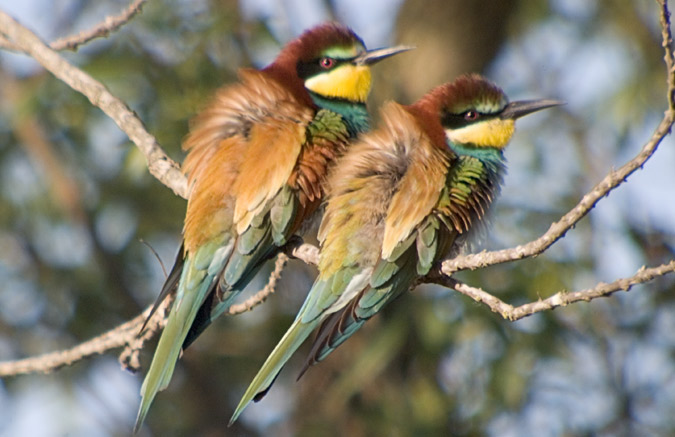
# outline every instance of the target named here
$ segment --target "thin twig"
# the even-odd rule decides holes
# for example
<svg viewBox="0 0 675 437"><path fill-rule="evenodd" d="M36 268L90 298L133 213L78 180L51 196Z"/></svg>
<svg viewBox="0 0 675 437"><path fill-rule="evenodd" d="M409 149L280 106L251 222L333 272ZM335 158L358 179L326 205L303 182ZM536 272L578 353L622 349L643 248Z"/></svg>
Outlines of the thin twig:
<svg viewBox="0 0 675 437"><path fill-rule="evenodd" d="M76 35L60 38L52 42L49 46L54 50L69 50L76 51L80 46L89 42L97 38L106 37L111 33L118 30L132 19L136 15L141 12L142 8L148 0L135 0L120 13L118 15L108 16L101 22L90 29L83 31Z"/></svg>
<svg viewBox="0 0 675 437"><path fill-rule="evenodd" d="M539 312L550 310L579 301L590 301L596 298L609 296L618 291L628 291L635 285L650 281L657 277L675 272L675 260L657 267L648 268L642 267L632 277L619 279L610 283L600 283L589 289L571 292L561 291L545 299L528 303L515 307L490 294L479 288L473 287L449 277L436 277L435 282L457 291L471 298L477 302L485 304L494 312L508 320L515 321Z"/></svg>
<svg viewBox="0 0 675 437"><path fill-rule="evenodd" d="M102 354L108 351L125 345L138 332L138 328L147 315L148 309L142 314L127 322L97 337L69 349L14 361L0 362L0 377L4 377L22 374L35 373L49 373L63 366L70 365L87 357Z"/></svg>
<svg viewBox="0 0 675 437"><path fill-rule="evenodd" d="M32 373L49 373L62 367L95 355L99 355L111 350L124 347L120 355L119 360L123 368L133 372L140 368L140 352L147 341L151 339L165 326L167 314L174 296L170 296L163 302L147 324L145 330L139 336L139 331L150 311L152 306L145 309L142 314L96 337L69 349L13 361L0 362L0 378L10 376ZM249 311L261 303L274 292L288 258L286 254L280 254L275 263L275 268L269 278L265 287L243 303L235 305L230 309L229 314L234 315Z"/></svg>
<svg viewBox="0 0 675 437"><path fill-rule="evenodd" d="M76 51L81 46L97 38L105 37L118 30L132 19L136 15L141 12L143 6L148 0L135 0L118 15L109 16L89 29L81 32L76 35L68 36L57 39L49 44L50 48L57 51L66 50ZM0 48L17 51L22 51L21 47L17 44L3 37L0 37Z"/></svg>
<svg viewBox="0 0 675 437"><path fill-rule="evenodd" d="M250 311L255 307L264 302L269 296L275 292L277 283L281 276L289 258L286 254L280 253L277 257L274 270L269 276L267 285L263 289L256 293L248 299L240 304L232 305L229 309L228 314L234 315Z"/></svg>
<svg viewBox="0 0 675 437"><path fill-rule="evenodd" d="M475 269L534 256L541 253L561 238L578 222L604 197L624 182L629 176L642 167L654 153L665 136L669 134L675 120L675 74L669 16L666 0L661 0L661 19L663 43L667 73L668 108L665 112L662 120L657 127L650 139L636 156L618 169L608 173L606 177L584 196L578 204L558 221L553 223L545 233L537 239L514 248L460 256L444 261L442 267L443 274L450 275L460 270Z"/></svg>

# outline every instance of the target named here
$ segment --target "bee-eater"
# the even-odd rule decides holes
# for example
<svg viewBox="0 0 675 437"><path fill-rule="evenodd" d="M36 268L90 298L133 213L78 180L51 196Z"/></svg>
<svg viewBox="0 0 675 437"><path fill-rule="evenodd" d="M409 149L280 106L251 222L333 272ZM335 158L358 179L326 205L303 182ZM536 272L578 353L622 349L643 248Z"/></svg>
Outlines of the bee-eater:
<svg viewBox="0 0 675 437"><path fill-rule="evenodd" d="M352 30L331 22L308 30L283 48L273 63L261 70L241 69L239 83L221 89L207 108L195 118L183 147L188 152L182 168L188 178L189 190L182 245L174 266L165 283L155 306L176 289L176 296L151 364L141 389L142 398L135 429L140 427L157 392L168 385L181 350L188 346L214 319L225 312L266 260L272 257L316 210L323 197L327 171L355 135L368 129L369 119L365 103L371 87L370 65L409 48L403 46L367 51L363 42Z"/></svg>
<svg viewBox="0 0 675 437"><path fill-rule="evenodd" d="M364 136L349 148L337 165L330 179L326 210L318 232L321 245L318 276L295 320L265 362L245 393L231 419L232 424L251 400L260 400L269 389L283 366L316 327L320 327L300 376L310 366L322 360L386 305L409 288L447 254L455 253L465 240L466 234L482 219L499 190L505 168L503 150L514 133L514 122L518 117L562 103L551 100L509 102L502 90L479 75L466 75L434 89L413 105L405 106L392 102L386 104L381 111L382 127Z"/></svg>

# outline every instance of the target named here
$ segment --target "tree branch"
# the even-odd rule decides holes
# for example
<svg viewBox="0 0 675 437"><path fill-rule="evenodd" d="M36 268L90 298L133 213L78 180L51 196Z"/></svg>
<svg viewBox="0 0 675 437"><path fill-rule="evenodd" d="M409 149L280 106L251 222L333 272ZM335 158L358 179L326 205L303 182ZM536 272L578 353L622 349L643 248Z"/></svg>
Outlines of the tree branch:
<svg viewBox="0 0 675 437"><path fill-rule="evenodd" d="M277 257L274 270L269 276L267 285L263 289L256 293L248 299L240 304L232 305L226 314L234 315L250 311L255 307L265 301L269 295L274 294L277 283L281 276L289 258L286 254L280 253Z"/></svg>
<svg viewBox="0 0 675 437"><path fill-rule="evenodd" d="M146 158L150 173L162 183L173 190L175 194L185 198L187 194L187 184L186 179L175 162L168 157L152 135L148 133L143 124L133 111L127 107L125 103L113 95L99 82L86 73L72 65L38 38L34 33L21 25L0 9L0 32L22 51L31 56L55 76L75 90L83 94L95 106L99 108L110 117L140 150Z"/></svg>
<svg viewBox="0 0 675 437"><path fill-rule="evenodd" d="M54 50L69 50L76 51L80 46L89 42L97 38L106 37L111 33L118 30L140 12L147 0L135 0L118 15L108 16L100 23L88 30L83 31L76 35L60 38L52 42L49 46Z"/></svg>
<svg viewBox="0 0 675 437"><path fill-rule="evenodd" d="M90 29L80 32L79 34L60 38L49 44L50 48L57 51L66 50L76 51L81 46L97 38L109 36L107 35L118 30L132 19L136 15L141 12L143 6L148 0L135 0L118 15L108 16L101 22L97 24ZM0 48L18 51L22 50L20 46L5 38L0 37Z"/></svg>
<svg viewBox="0 0 675 437"><path fill-rule="evenodd" d="M652 136L637 155L617 170L610 171L605 178L583 197L579 203L559 220L551 225L547 232L537 239L523 245L508 249L460 256L444 261L442 267L443 274L449 275L461 270L474 269L535 256L541 253L561 238L597 204L601 198L606 196L625 181L630 175L643 166L654 153L665 136L669 134L675 120L675 62L672 49L672 37L670 28L669 13L666 0L660 0L661 8L662 44L664 48L667 77L667 90L668 108Z"/></svg>
<svg viewBox="0 0 675 437"><path fill-rule="evenodd" d="M619 279L610 283L599 283L593 288L572 292L561 291L543 300L528 303L515 307L486 292L479 288L473 287L447 276L436 276L431 282L453 289L471 298L477 302L485 304L494 312L508 320L515 321L539 312L550 310L579 301L590 301L596 298L609 296L618 291L629 291L634 285L647 282L675 271L675 259L666 264L651 268L642 267L632 277Z"/></svg>
<svg viewBox="0 0 675 437"><path fill-rule="evenodd" d="M31 373L48 373L58 369L63 366L70 365L85 358L104 353L112 349L120 347L133 341L138 334L138 330L150 311L148 307L143 313L131 320L95 338L80 344L70 349L46 354L15 361L0 362L0 377ZM153 319L160 317L156 315ZM164 312L160 310L156 313Z"/></svg>
<svg viewBox="0 0 675 437"><path fill-rule="evenodd" d="M9 376L32 373L49 373L62 367L92 356L102 354L110 350L125 347L120 355L119 360L123 368L134 372L140 368L140 352L146 342L154 337L164 326L166 322L166 316L173 299L173 295L164 300L156 312L148 322L144 331L138 333L151 310L152 305L145 309L142 314L129 321L124 323L105 333L69 349L14 361L0 362L0 378ZM277 257L274 270L270 275L266 286L243 303L234 305L227 314L234 315L249 311L275 292L278 281L288 260L288 256L282 253Z"/></svg>

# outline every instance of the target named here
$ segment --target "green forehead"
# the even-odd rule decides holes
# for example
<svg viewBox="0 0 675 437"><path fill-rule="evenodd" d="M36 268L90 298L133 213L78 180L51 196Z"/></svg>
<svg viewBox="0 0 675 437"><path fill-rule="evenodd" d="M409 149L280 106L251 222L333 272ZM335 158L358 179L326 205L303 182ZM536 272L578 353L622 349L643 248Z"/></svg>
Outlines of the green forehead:
<svg viewBox="0 0 675 437"><path fill-rule="evenodd" d="M321 52L321 56L325 56L337 59L348 59L356 56L364 51L365 51L365 47L359 43L353 43L355 44L347 45L333 46L326 49Z"/></svg>
<svg viewBox="0 0 675 437"><path fill-rule="evenodd" d="M490 114L500 112L508 103L507 98L503 95L499 95L495 93L486 93L475 98L456 102L448 108L451 113L460 114L470 110L475 110L483 114Z"/></svg>

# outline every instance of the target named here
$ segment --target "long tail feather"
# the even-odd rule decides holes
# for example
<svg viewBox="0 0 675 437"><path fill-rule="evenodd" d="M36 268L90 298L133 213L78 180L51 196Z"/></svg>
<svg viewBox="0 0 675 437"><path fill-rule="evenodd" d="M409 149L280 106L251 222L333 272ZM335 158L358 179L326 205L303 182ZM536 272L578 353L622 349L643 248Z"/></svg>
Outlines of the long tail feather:
<svg viewBox="0 0 675 437"><path fill-rule="evenodd" d="M165 327L159 341L149 369L141 388L141 394L142 398L134 430L135 433L140 429L147 414L151 404L158 391L164 390L168 385L171 379L185 339L198 310L202 304L211 287L212 278L207 276L199 285L198 290L192 291L178 292L179 297L173 305Z"/></svg>
<svg viewBox="0 0 675 437"><path fill-rule="evenodd" d="M245 408L252 400L259 401L269 389L279 373L288 360L315 328L319 322L302 323L299 319L296 319L264 363L246 391L230 420L229 424L234 423Z"/></svg>

